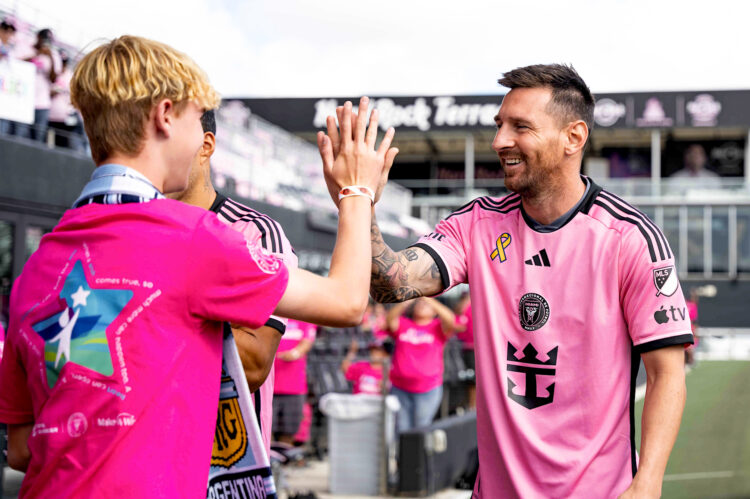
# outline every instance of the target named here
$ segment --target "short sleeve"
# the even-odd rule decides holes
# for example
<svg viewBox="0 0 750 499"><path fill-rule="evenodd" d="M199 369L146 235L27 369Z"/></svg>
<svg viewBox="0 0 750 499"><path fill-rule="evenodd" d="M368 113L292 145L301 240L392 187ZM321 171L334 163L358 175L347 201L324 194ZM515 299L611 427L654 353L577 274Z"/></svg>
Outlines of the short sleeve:
<svg viewBox="0 0 750 499"><path fill-rule="evenodd" d="M227 227L208 212L197 224L189 250L193 277L191 281L194 285L188 290L190 312L205 319L225 321L254 328L264 325L285 292L288 280L288 269L279 259L253 242L245 240L242 234Z"/></svg>
<svg viewBox="0 0 750 499"><path fill-rule="evenodd" d="M34 422L33 406L27 380L26 372L18 351L18 346L19 333L15 330L16 322L11 316L11 322L7 331L2 360L0 364L0 421L9 424L20 424Z"/></svg>
<svg viewBox="0 0 750 499"><path fill-rule="evenodd" d="M620 294L624 315L633 344L640 353L678 344L693 344L693 339L687 307L677 275L673 256L664 237L656 227L652 226L655 232L654 236L661 239L665 249L664 258L649 251L646 238L639 230L631 230L623 234L619 258L620 282Z"/></svg>
<svg viewBox="0 0 750 499"><path fill-rule="evenodd" d="M460 214L457 212L438 223L433 232L423 236L411 247L417 247L426 251L435 261L440 272L443 292L458 284L465 283L467 279L467 271L465 241L463 235L464 225L471 216L469 212Z"/></svg>
<svg viewBox="0 0 750 499"><path fill-rule="evenodd" d="M362 362L357 362L350 365L346 371L345 378L349 381L356 381L360 377L362 369Z"/></svg>

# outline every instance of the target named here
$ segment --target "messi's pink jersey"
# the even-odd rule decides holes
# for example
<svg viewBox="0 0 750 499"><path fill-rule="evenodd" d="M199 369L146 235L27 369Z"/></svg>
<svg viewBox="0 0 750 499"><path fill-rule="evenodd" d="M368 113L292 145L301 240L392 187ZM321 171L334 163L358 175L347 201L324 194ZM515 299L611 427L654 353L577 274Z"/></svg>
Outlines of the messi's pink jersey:
<svg viewBox="0 0 750 499"><path fill-rule="evenodd" d="M442 328L440 319L436 318L427 324L418 325L413 321L405 317L400 317L397 333L393 333L394 341L394 352L390 376L392 385L402 390L413 393L425 393L441 385L443 381L444 363L444 346L447 340Z"/></svg>
<svg viewBox="0 0 750 499"><path fill-rule="evenodd" d="M298 259L281 226L274 220L268 216L217 193L217 197L210 209L217 214L220 220L242 234L246 240L257 244L283 261L288 268L296 268L298 264ZM255 393L251 394L255 406L262 437L267 451L270 451L272 436L272 403L274 388L275 369L273 364L267 379ZM271 316L265 325L276 329L283 335L286 329L287 319L275 316Z"/></svg>
<svg viewBox="0 0 750 499"><path fill-rule="evenodd" d="M477 198L439 223L434 232L420 239L417 245L432 255L440 269L445 289L460 283L469 283L475 323L478 437L480 468L474 493L483 498L538 497L615 497L629 486L636 471L633 412L635 383L640 353L663 347L693 342L684 299L676 275L673 256L662 232L641 212L592 183L586 195L560 228L550 232L539 232L531 228L534 223L522 210L520 196L513 194L501 199Z"/></svg>
<svg viewBox="0 0 750 499"><path fill-rule="evenodd" d="M0 420L11 424L35 423L28 443L32 457L21 491L21 496L82 497L205 497L219 396L223 321L262 326L276 306L286 287L288 272L280 262L249 243L219 222L214 214L164 198L146 203L115 205L92 204L66 212L52 233L45 235L12 289L7 343L0 370Z"/></svg>
<svg viewBox="0 0 750 499"><path fill-rule="evenodd" d="M307 356L290 361L283 360L277 356L275 363L274 393L289 395L303 395L308 393L306 369L307 369ZM279 344L278 353L284 352L293 349L304 339L314 341L316 337L317 325L289 319L286 331Z"/></svg>

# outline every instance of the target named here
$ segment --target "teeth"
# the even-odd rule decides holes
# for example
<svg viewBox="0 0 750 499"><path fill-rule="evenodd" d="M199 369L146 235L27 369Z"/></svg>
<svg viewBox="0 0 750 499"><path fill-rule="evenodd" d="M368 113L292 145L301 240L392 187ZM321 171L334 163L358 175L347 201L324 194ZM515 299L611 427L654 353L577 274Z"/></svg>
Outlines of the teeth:
<svg viewBox="0 0 750 499"><path fill-rule="evenodd" d="M522 161L519 159L506 159L505 161L507 165L515 165L520 163Z"/></svg>

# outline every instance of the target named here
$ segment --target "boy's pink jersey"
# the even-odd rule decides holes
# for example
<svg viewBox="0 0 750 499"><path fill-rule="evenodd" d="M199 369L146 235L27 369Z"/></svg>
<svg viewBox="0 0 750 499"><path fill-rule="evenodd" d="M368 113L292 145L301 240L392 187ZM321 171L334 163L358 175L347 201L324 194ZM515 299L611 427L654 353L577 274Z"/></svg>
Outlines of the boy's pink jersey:
<svg viewBox="0 0 750 499"><path fill-rule="evenodd" d="M394 351L390 378L393 386L402 390L413 393L424 393L436 388L443 383L444 361L444 346L447 340L442 328L440 319L436 318L427 324L419 325L405 317L400 317L397 332L392 335L394 339Z"/></svg>
<svg viewBox="0 0 750 499"><path fill-rule="evenodd" d="M20 493L25 496L196 497L205 495L219 397L223 321L262 326L287 288L288 270L274 257L266 254L218 221L214 214L166 198L150 202L115 205L90 204L67 212L52 233L45 236L12 289L7 343L0 371L0 421L18 424L35 423L28 443L32 458Z"/></svg>
<svg viewBox="0 0 750 499"><path fill-rule="evenodd" d="M295 360L289 361L283 360L277 356L275 360L275 366L274 393L288 395L303 395L308 393L307 378L307 355ZM290 319L288 322L286 332L279 343L278 354L293 349L304 339L314 341L316 337L317 325Z"/></svg>
<svg viewBox="0 0 750 499"><path fill-rule="evenodd" d="M247 241L255 242L268 252L272 253L284 262L287 268L296 268L298 264L298 259L280 224L268 216L217 193L217 197L210 209L217 214L219 219L244 236ZM273 364L266 380L256 392L251 395L256 408L256 414L261 430L261 434L267 451L269 451L272 437L272 403L274 387L275 370ZM286 329L287 319L275 316L271 316L265 325L276 329L283 335Z"/></svg>
<svg viewBox="0 0 750 499"><path fill-rule="evenodd" d="M382 390L383 375L382 368L378 369L372 366L369 361L360 361L351 364L345 374L346 379L353 383L353 394L365 394L382 395Z"/></svg>
<svg viewBox="0 0 750 499"><path fill-rule="evenodd" d="M478 497L615 497L629 486L636 471L633 412L635 383L640 353L693 341L684 300L675 271L673 256L662 232L645 215L584 177L589 189L579 205L552 232L533 230L534 222L524 213L518 194L499 199L485 197L474 200L438 224L434 232L420 239L418 245L432 255L441 271L445 289L460 283L469 283L475 323L478 436L480 466L475 491Z"/></svg>

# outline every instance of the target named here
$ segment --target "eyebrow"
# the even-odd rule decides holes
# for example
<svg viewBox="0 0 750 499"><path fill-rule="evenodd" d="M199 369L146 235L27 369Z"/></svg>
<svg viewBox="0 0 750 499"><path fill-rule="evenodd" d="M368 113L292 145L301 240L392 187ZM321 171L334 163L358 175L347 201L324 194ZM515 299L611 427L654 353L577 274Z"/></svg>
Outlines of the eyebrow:
<svg viewBox="0 0 750 499"><path fill-rule="evenodd" d="M505 121L514 122L520 124L527 125L531 125L533 124L529 121L525 119L517 117L511 116ZM493 119L497 123L502 121L499 114L496 114Z"/></svg>

